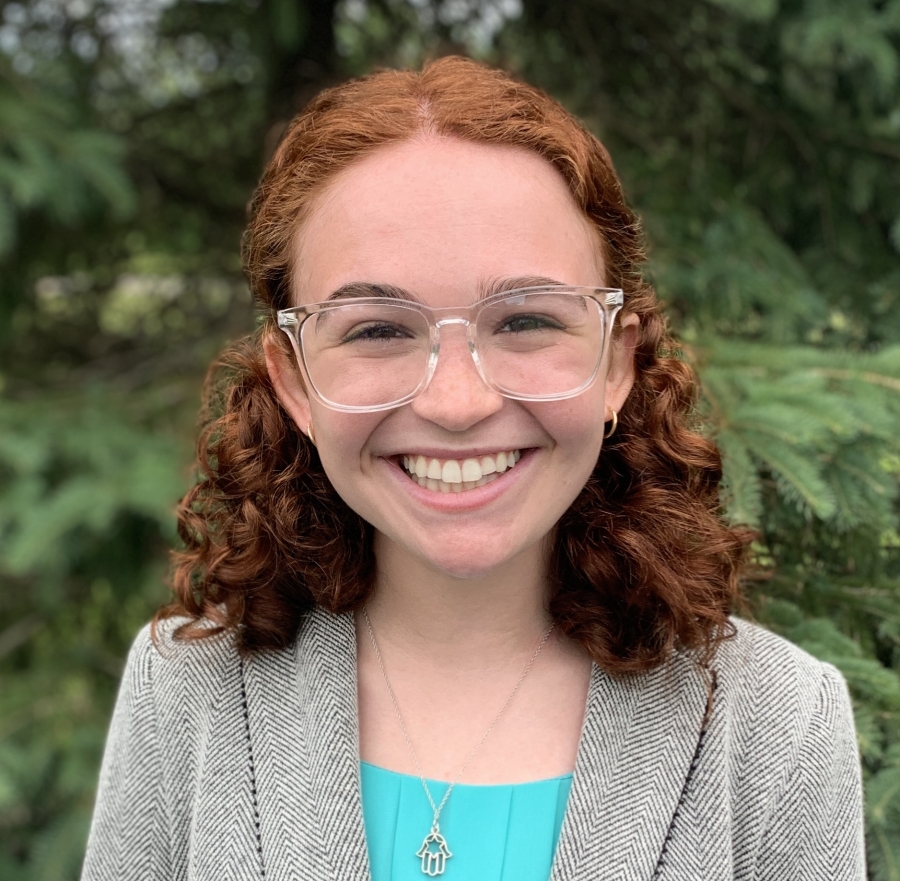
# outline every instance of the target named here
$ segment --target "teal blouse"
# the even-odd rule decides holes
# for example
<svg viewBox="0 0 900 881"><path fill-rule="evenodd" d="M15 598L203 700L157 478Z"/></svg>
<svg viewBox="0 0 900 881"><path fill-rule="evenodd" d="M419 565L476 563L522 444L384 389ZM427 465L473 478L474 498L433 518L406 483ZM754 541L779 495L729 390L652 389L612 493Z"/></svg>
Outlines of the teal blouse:
<svg viewBox="0 0 900 881"><path fill-rule="evenodd" d="M571 775L528 783L505 785L475 785L457 784L441 815L440 830L452 855L445 862L444 881L547 881L564 816L572 779ZM361 761L362 802L372 881L424 881L423 861L416 855L430 829L432 812L418 777L396 773ZM436 803L440 802L449 783L428 780L429 788Z"/></svg>

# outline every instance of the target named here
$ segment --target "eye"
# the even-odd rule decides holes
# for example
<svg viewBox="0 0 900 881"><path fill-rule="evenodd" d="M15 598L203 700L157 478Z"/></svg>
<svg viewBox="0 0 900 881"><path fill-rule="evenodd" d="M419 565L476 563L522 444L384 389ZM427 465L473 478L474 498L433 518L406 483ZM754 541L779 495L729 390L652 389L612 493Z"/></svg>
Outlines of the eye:
<svg viewBox="0 0 900 881"><path fill-rule="evenodd" d="M375 322L356 327L342 337L342 342L346 343L376 341L387 341L413 338L414 334L407 328L397 324L385 322Z"/></svg>
<svg viewBox="0 0 900 881"><path fill-rule="evenodd" d="M560 321L550 316L533 313L524 313L507 317L498 323L495 333L527 333L545 330L561 330L565 327Z"/></svg>

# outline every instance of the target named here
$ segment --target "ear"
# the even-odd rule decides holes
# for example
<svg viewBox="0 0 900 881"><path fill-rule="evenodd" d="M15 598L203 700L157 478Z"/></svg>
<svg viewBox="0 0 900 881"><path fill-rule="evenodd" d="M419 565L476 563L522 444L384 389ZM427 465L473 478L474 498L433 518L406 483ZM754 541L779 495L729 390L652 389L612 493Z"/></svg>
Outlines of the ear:
<svg viewBox="0 0 900 881"><path fill-rule="evenodd" d="M621 319L619 336L612 342L609 367L606 380L605 404L608 410L620 411L634 383L635 377L634 357L639 335L639 317L634 314L628 314Z"/></svg>
<svg viewBox="0 0 900 881"><path fill-rule="evenodd" d="M263 347L268 373L280 403L290 415L305 435L312 419L310 403L297 363L293 356L285 351L285 347L267 333L263 339Z"/></svg>

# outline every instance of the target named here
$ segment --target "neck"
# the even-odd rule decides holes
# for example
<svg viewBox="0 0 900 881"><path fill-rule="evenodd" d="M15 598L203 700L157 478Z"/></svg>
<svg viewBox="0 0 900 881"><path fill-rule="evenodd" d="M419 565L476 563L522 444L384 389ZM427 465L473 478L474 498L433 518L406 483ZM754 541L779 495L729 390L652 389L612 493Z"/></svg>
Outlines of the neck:
<svg viewBox="0 0 900 881"><path fill-rule="evenodd" d="M412 659L419 657L429 666L453 666L461 672L507 663L512 651L514 658L534 645L549 626L551 620L546 610L548 594L546 547L537 544L490 573L474 577L460 578L435 570L393 542L376 538L377 579L375 592L366 605L380 644L389 644Z"/></svg>

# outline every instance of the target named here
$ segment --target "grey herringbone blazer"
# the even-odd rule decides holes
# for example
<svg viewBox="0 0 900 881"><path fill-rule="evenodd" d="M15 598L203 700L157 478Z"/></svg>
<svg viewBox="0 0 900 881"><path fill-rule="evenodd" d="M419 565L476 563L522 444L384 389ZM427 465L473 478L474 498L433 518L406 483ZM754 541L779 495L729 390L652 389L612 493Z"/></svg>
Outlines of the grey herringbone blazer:
<svg viewBox="0 0 900 881"><path fill-rule="evenodd" d="M858 757L848 694L838 672L756 626L737 620L738 636L721 647L711 675L682 655L649 675L619 680L594 667L570 799L552 871L552 881L860 881L865 878ZM142 630L131 652L110 731L82 881L366 881L369 870L361 806L356 703L355 637L352 618L315 610L308 618L294 647L241 660L228 637L193 645L171 641L171 624L162 629L159 651Z"/></svg>

